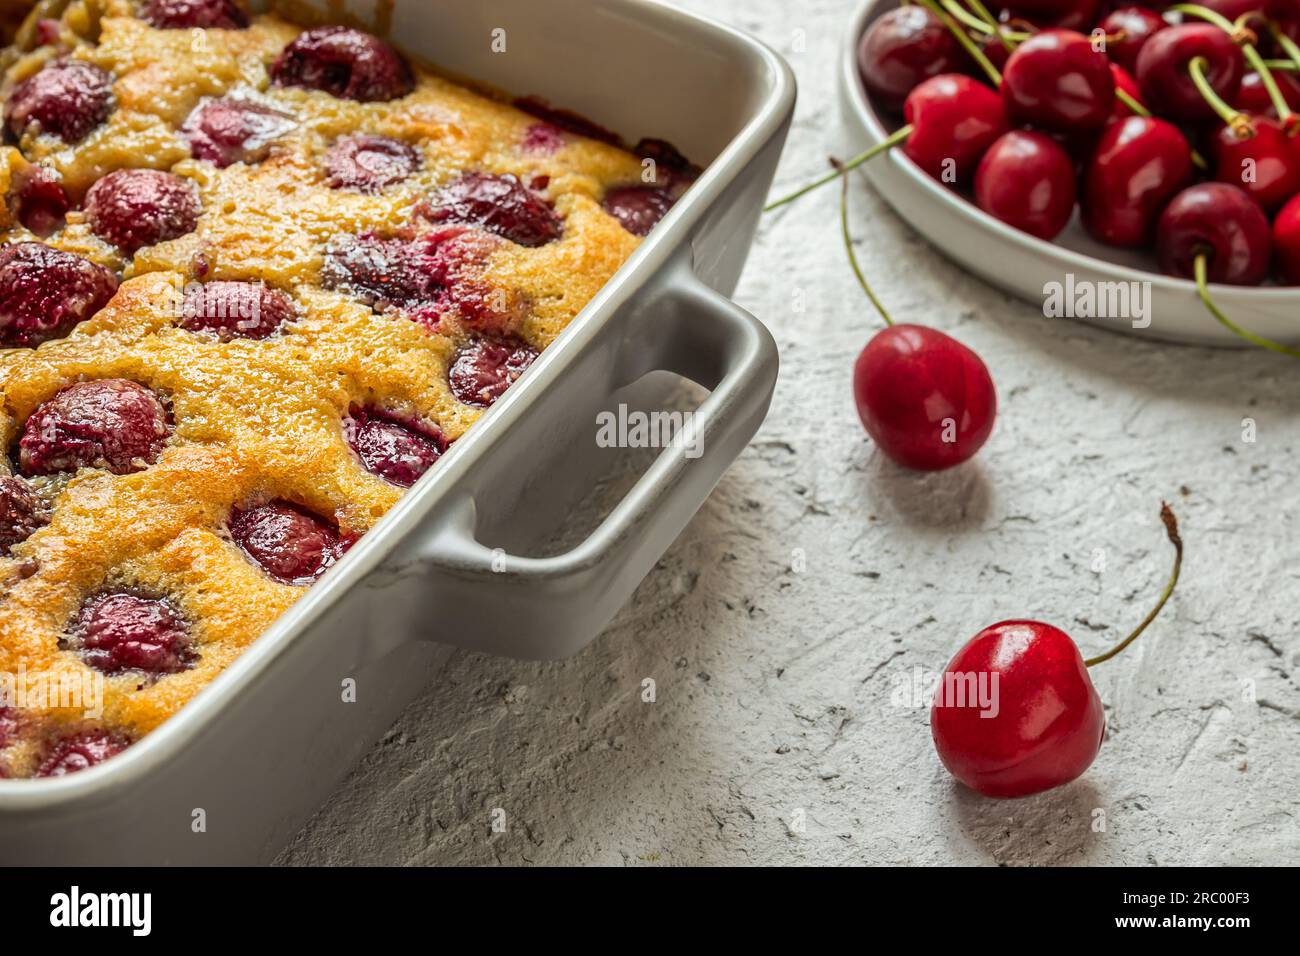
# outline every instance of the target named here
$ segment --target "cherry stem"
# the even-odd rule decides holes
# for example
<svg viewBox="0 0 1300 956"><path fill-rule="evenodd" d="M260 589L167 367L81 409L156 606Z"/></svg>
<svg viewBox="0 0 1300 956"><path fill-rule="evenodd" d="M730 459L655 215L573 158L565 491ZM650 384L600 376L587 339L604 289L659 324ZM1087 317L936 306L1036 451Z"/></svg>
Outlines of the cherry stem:
<svg viewBox="0 0 1300 956"><path fill-rule="evenodd" d="M854 248L849 226L848 211L849 177L842 174L841 179L842 184L840 208L841 230L844 244L851 267L861 287L878 313L888 326L892 326L894 322L889 314L875 294L860 267ZM838 172L845 173L845 167L836 158L831 158L830 163Z"/></svg>
<svg viewBox="0 0 1300 956"><path fill-rule="evenodd" d="M1170 5L1168 11L1189 15L1208 21L1219 27L1235 39L1239 39L1240 33L1237 25L1218 12L1197 4L1185 3Z"/></svg>
<svg viewBox="0 0 1300 956"><path fill-rule="evenodd" d="M1152 117L1151 112L1146 107L1130 94L1126 91L1116 88L1115 95L1125 106L1138 116L1147 117Z"/></svg>
<svg viewBox="0 0 1300 956"><path fill-rule="evenodd" d="M1290 59L1281 62L1281 66L1277 61L1268 61L1270 67L1275 68L1295 70L1300 68L1300 47L1275 24L1270 23L1270 29L1275 39Z"/></svg>
<svg viewBox="0 0 1300 956"><path fill-rule="evenodd" d="M763 211L767 212L786 204L820 187L904 141L909 137L915 128L909 124L904 126L879 143L840 165L830 173L817 179L794 192L767 205Z"/></svg>
<svg viewBox="0 0 1300 956"><path fill-rule="evenodd" d="M1175 548L1175 558L1171 575L1157 603L1140 624L1121 642L1101 655L1085 660L1085 666L1092 667L1108 660L1120 653L1140 635L1157 617L1174 591L1179 578L1183 556L1183 544L1178 528L1176 517L1168 504L1162 502L1160 517L1164 525L1169 540Z"/></svg>
<svg viewBox="0 0 1300 956"><path fill-rule="evenodd" d="M943 9L933 0L920 0L918 1L943 22L966 51L981 67L989 77L996 89L1001 86L1002 78L1000 73L987 57L971 39Z"/></svg>
<svg viewBox="0 0 1300 956"><path fill-rule="evenodd" d="M1285 125L1290 122L1293 114L1289 104L1277 84L1266 62L1253 45L1246 45L1242 48L1246 59L1254 70L1259 74L1281 122Z"/></svg>
<svg viewBox="0 0 1300 956"><path fill-rule="evenodd" d="M956 19L970 28L979 32L991 35L997 32L996 27L983 20L960 5L959 0L940 0L945 10Z"/></svg>
<svg viewBox="0 0 1300 956"><path fill-rule="evenodd" d="M1200 251L1194 261L1194 275L1199 295L1204 305L1214 318L1235 334L1261 347L1283 354L1300 358L1300 349L1271 340L1243 328L1230 320L1214 302L1208 288L1208 252Z"/></svg>
<svg viewBox="0 0 1300 956"><path fill-rule="evenodd" d="M1234 109L1223 100L1213 88L1205 74L1205 69L1208 65L1207 58L1198 55L1189 62L1188 69L1192 80L1197 89L1211 108L1240 139L1247 139L1254 135L1254 127L1247 115Z"/></svg>

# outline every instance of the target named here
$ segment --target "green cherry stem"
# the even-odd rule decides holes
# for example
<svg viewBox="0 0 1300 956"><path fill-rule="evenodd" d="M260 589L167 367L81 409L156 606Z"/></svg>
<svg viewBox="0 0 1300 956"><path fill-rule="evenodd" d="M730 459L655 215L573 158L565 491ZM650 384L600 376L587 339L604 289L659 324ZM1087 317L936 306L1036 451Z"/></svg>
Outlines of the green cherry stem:
<svg viewBox="0 0 1300 956"><path fill-rule="evenodd" d="M1239 36L1240 32L1237 25L1218 12L1197 4L1187 3L1170 5L1166 10L1195 17L1212 23L1231 35L1235 38Z"/></svg>
<svg viewBox="0 0 1300 956"><path fill-rule="evenodd" d="M841 175L842 186L840 208L841 232L849 262L858 282L876 310L888 326L893 326L893 320L872 289L861 269L855 252L849 226L848 209L849 179L848 175ZM846 172L846 168L837 160L831 157L830 164L841 173Z"/></svg>
<svg viewBox="0 0 1300 956"><path fill-rule="evenodd" d="M1208 254L1200 251L1194 261L1194 276L1199 296L1206 308L1215 319L1235 334L1256 345L1279 353L1300 358L1300 348L1285 345L1256 334L1238 325L1229 319L1215 303L1210 294L1208 286Z"/></svg>
<svg viewBox="0 0 1300 956"><path fill-rule="evenodd" d="M1282 93L1265 60L1253 45L1245 44L1242 49L1247 61L1258 74L1269 95L1280 121L1285 125L1289 123L1294 115L1285 97Z"/></svg>
<svg viewBox="0 0 1300 956"><path fill-rule="evenodd" d="M982 33L991 35L997 32L995 27L989 24L961 6L958 0L940 0L943 7L954 18L972 29Z"/></svg>
<svg viewBox="0 0 1300 956"><path fill-rule="evenodd" d="M991 26L1008 52L1014 52L1015 46L1015 41L1027 39L1031 34L1019 33L1010 35L1002 30L1000 25L996 19L981 0L967 0L968 5L987 25Z"/></svg>
<svg viewBox="0 0 1300 956"><path fill-rule="evenodd" d="M1295 70L1300 69L1300 46L1280 29L1276 24L1270 23L1272 35L1290 59L1281 61L1266 61L1271 68Z"/></svg>
<svg viewBox="0 0 1300 956"><path fill-rule="evenodd" d="M767 212L793 201L831 181L882 153L903 142L910 136L914 128L909 124L902 127L884 140L838 166L830 173L820 177L794 192L765 206L763 211Z"/></svg>
<svg viewBox="0 0 1300 956"><path fill-rule="evenodd" d="M1123 641L1102 654L1085 660L1085 666L1091 667L1109 660L1121 652L1139 636L1157 617L1174 591L1179 578L1183 556L1183 544L1174 513L1167 503L1162 502L1160 517L1165 527L1167 536L1175 549L1175 559L1171 575L1156 605L1139 625Z"/></svg>
<svg viewBox="0 0 1300 956"><path fill-rule="evenodd" d="M996 89L1001 86L1002 78L1000 73L987 57L971 39L945 11L933 0L919 0L919 2L944 23L970 56L976 61L989 77Z"/></svg>
<svg viewBox="0 0 1300 956"><path fill-rule="evenodd" d="M1254 135L1254 127L1247 115L1234 109L1223 100L1213 88L1205 74L1205 70L1208 65L1207 58L1198 55L1190 61L1188 68L1192 81L1209 106L1240 139L1247 139Z"/></svg>

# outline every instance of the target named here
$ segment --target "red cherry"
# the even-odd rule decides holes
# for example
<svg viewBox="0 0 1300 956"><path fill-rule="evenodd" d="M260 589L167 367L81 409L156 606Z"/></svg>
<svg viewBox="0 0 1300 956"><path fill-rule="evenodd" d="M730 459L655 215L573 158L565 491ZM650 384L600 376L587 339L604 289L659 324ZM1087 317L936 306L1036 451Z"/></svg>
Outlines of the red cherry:
<svg viewBox="0 0 1300 956"><path fill-rule="evenodd" d="M1251 117L1254 135L1243 139L1228 126L1222 127L1215 136L1213 143L1215 172L1215 180L1237 186L1258 202L1266 211L1276 209L1300 191L1300 143L1295 136L1284 131L1279 122L1263 117Z"/></svg>
<svg viewBox="0 0 1300 956"><path fill-rule="evenodd" d="M970 77L959 74L944 74L925 81L908 96L904 109L905 120L910 129L904 148L905 154L932 177L946 183L969 182L987 148L1007 130L1007 123L998 94Z"/></svg>
<svg viewBox="0 0 1300 956"><path fill-rule="evenodd" d="M157 29L187 29L200 28L243 29L249 25L248 16L231 0L148 0L141 12L142 19Z"/></svg>
<svg viewBox="0 0 1300 956"><path fill-rule="evenodd" d="M1156 219L1168 198L1190 181L1192 169L1190 146L1177 128L1161 119L1133 116L1111 125L1104 133L1084 171L1082 197L1083 221L1089 232L1101 242L1122 247L1134 247L1148 244L1153 234Z"/></svg>
<svg viewBox="0 0 1300 956"><path fill-rule="evenodd" d="M967 57L946 26L929 10L920 6L903 6L889 11L874 21L864 34L858 47L857 58L859 73L868 91L890 110L901 110L908 94L923 81L939 74L955 72L963 67Z"/></svg>
<svg viewBox="0 0 1300 956"><path fill-rule="evenodd" d="M1154 34L1169 27L1169 23L1158 13L1146 7L1132 6L1114 10L1100 22L1099 27L1111 38L1107 43L1106 52L1112 62L1131 72L1135 69L1138 56L1142 48Z"/></svg>
<svg viewBox="0 0 1300 956"><path fill-rule="evenodd" d="M133 381L121 379L97 379L73 383L39 405L26 420L19 444L19 463L26 476L47 475L86 467L106 469L117 475L124 475L143 470L158 459L170 433L168 412L153 391Z"/></svg>
<svg viewBox="0 0 1300 956"><path fill-rule="evenodd" d="M1283 282L1290 285L1300 285L1300 196L1296 196L1282 208L1275 218L1273 226L1273 239L1280 277Z"/></svg>
<svg viewBox="0 0 1300 956"><path fill-rule="evenodd" d="M399 418L382 410L357 408L344 421L345 439L358 456L366 470L398 486L410 487L442 456L449 444L437 427Z"/></svg>
<svg viewBox="0 0 1300 956"><path fill-rule="evenodd" d="M1041 28L1055 28L1082 31L1096 24L1104 5L1104 0L1011 0L1001 5L1005 8L1004 20L1016 18L1024 19Z"/></svg>
<svg viewBox="0 0 1300 956"><path fill-rule="evenodd" d="M186 623L167 602L123 592L100 594L83 605L72 630L72 638L66 642L66 647L79 653L86 664L108 674L134 670L157 676L178 672L192 666L193 653Z"/></svg>
<svg viewBox="0 0 1300 956"><path fill-rule="evenodd" d="M228 98L215 100L204 100L185 121L179 130L190 144L192 155L197 159L210 161L222 168L237 162L253 164L266 158L274 141L294 126L294 120L284 113L250 102Z"/></svg>
<svg viewBox="0 0 1300 956"><path fill-rule="evenodd" d="M1110 116L1114 103L1114 81L1105 55L1096 51L1089 38L1073 31L1053 29L1041 32L1022 43L1008 60L1001 90L1008 117L1014 123L1030 124L1042 129L1075 135L1102 127Z"/></svg>
<svg viewBox="0 0 1300 956"><path fill-rule="evenodd" d="M476 226L523 246L536 247L557 240L562 232L562 221L547 202L511 174L495 175L476 172L466 172L437 190L418 210L428 221Z"/></svg>
<svg viewBox="0 0 1300 956"><path fill-rule="evenodd" d="M86 220L95 234L130 256L142 247L177 238L194 230L201 212L197 187L193 182L170 173L149 169L123 169L111 172L94 183L87 192L85 202Z"/></svg>
<svg viewBox="0 0 1300 956"><path fill-rule="evenodd" d="M1206 59L1205 75L1210 85L1221 98L1230 102L1237 96L1244 71L1243 54L1230 35L1214 24L1197 22L1170 27L1153 35L1138 54L1135 76L1143 93L1143 101L1156 113L1176 121L1193 122L1215 118L1215 112L1193 83L1189 66L1198 57Z"/></svg>
<svg viewBox="0 0 1300 956"><path fill-rule="evenodd" d="M1232 100L1232 104L1237 110L1253 114L1266 115L1276 118L1276 111L1274 105L1260 74L1252 71L1244 75L1236 97ZM1300 110L1300 80L1293 74L1274 69L1272 75L1284 99L1293 110Z"/></svg>
<svg viewBox="0 0 1300 956"><path fill-rule="evenodd" d="M231 537L250 559L278 581L292 585L309 585L336 562L356 540L355 536L344 534L332 523L288 502L275 501L247 510L235 509L227 522Z"/></svg>
<svg viewBox="0 0 1300 956"><path fill-rule="evenodd" d="M116 276L106 268L74 254L35 242L19 242L0 248L0 348L34 347L45 341L66 335L76 324L91 317L113 297L118 285Z"/></svg>
<svg viewBox="0 0 1300 956"><path fill-rule="evenodd" d="M0 475L0 555L7 554L13 546L25 540L46 523L45 510L39 498L21 478L9 475Z"/></svg>
<svg viewBox="0 0 1300 956"><path fill-rule="evenodd" d="M1003 135L986 152L978 168L975 181L975 199L980 208L1008 224L1040 238L1051 240L1063 230L1073 212L1076 195L1074 162L1063 148L1045 134L1022 130L1013 130Z"/></svg>
<svg viewBox="0 0 1300 956"><path fill-rule="evenodd" d="M314 28L302 33L286 46L272 66L270 72L273 85L320 90L333 96L363 102L388 101L405 96L413 89L414 83L409 65L393 47L371 34L347 27L333 25Z"/></svg>
<svg viewBox="0 0 1300 956"><path fill-rule="evenodd" d="M628 231L635 235L644 236L661 220L676 202L670 191L654 186L622 186L609 190L602 202L602 207Z"/></svg>
<svg viewBox="0 0 1300 956"><path fill-rule="evenodd" d="M364 193L377 194L385 187L403 181L419 168L420 158L416 150L406 143L377 135L354 134L339 138L327 151L324 162L328 185L332 188L354 189Z"/></svg>
<svg viewBox="0 0 1300 956"><path fill-rule="evenodd" d="M1048 624L1025 619L998 623L980 632L949 661L931 711L931 733L942 764L962 783L987 797L1024 797L1068 782L1082 774L1094 762L1105 733L1104 710L1077 646L1066 633Z"/></svg>
<svg viewBox="0 0 1300 956"><path fill-rule="evenodd" d="M942 332L918 325L895 324L874 335L860 354L854 366L853 389L858 413L868 434L892 460L915 470L930 471L952 467L972 457L984 444L992 430L996 414L996 391L986 366L972 350Z"/></svg>
<svg viewBox="0 0 1300 956"><path fill-rule="evenodd" d="M60 175L48 167L36 165L12 170L10 196L16 217L24 226L38 236L46 237L63 227L71 202L62 184Z"/></svg>
<svg viewBox="0 0 1300 956"><path fill-rule="evenodd" d="M42 760L34 776L39 777L56 777L79 771L100 763L126 749L128 741L103 729L92 728L69 736L56 741Z"/></svg>
<svg viewBox="0 0 1300 956"><path fill-rule="evenodd" d="M6 126L16 139L31 133L49 133L70 144L78 142L107 119L112 110L112 77L100 68L82 61L57 60L51 63L14 87L4 104L4 118Z"/></svg>
<svg viewBox="0 0 1300 956"><path fill-rule="evenodd" d="M1028 620L1007 620L982 630L955 655L945 669L931 709L931 733L942 764L962 783L985 796L1004 798L1026 796L1068 783L1082 774L1093 762L1104 738L1105 720L1102 704L1087 669L1112 658L1135 640L1159 613L1178 583L1183 547L1173 512L1164 504L1160 515L1176 552L1172 574L1155 608L1127 638L1104 654L1085 661L1069 635L1049 624Z"/></svg>
<svg viewBox="0 0 1300 956"><path fill-rule="evenodd" d="M1272 252L1271 228L1266 216L1257 203L1239 188L1216 182L1199 184L1186 189L1172 200L1161 215L1157 229L1157 253L1162 269L1169 274L1186 278L1193 278L1195 262L1200 255L1206 255L1209 282L1243 285L1260 284L1268 274Z"/></svg>

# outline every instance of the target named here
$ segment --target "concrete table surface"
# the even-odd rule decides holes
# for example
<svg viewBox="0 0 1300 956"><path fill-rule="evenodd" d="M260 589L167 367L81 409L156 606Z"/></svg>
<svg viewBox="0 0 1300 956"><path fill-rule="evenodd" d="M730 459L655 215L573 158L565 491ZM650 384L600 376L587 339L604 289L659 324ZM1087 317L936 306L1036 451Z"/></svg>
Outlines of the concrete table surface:
<svg viewBox="0 0 1300 956"><path fill-rule="evenodd" d="M1300 364L1275 354L1150 344L1043 315L966 275L940 257L859 180L852 192L859 255L896 318L930 324L956 335L983 355L999 388L1001 412L993 438L974 462L938 476L908 474L881 457L861 430L850 399L851 362L878 324L849 270L835 227L837 191L827 188L765 220L735 298L772 328L784 362L772 411L760 434L605 634L575 659L545 665L459 654L279 857L282 863L486 864L1239 864L1300 862ZM1091 771L1067 787L1019 801L987 801L956 785L939 764L929 736L927 707L914 690L982 626L1013 616L1056 622L1092 654L1112 644L1145 614L1167 575L1171 553L1156 519L1162 497L1177 509L1188 548L1182 585L1160 620L1122 656L1093 672L1107 711L1108 737ZM800 80L799 106L777 183L781 192L821 170L838 128L832 65L854 5L848 0L688 0L683 4L755 33L789 58ZM645 679L654 680L654 702L642 700Z"/></svg>

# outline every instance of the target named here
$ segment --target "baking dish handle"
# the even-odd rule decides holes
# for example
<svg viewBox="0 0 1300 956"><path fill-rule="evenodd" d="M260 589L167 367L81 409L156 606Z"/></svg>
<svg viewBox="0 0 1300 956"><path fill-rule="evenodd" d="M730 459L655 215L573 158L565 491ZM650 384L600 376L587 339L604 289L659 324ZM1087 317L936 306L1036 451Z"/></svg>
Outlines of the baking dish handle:
<svg viewBox="0 0 1300 956"><path fill-rule="evenodd" d="M477 650L530 659L555 659L573 654L597 636L701 506L725 470L748 444L767 413L777 374L778 354L769 331L753 316L699 279L684 261L667 272L665 287L624 325L611 323L621 337L610 351L616 357L608 394L652 371L665 370L685 377L712 391L689 419L691 427L666 447L597 528L572 550L550 557L519 557L481 543L475 532L476 507L472 495L462 496L439 522L436 534L420 543L426 597L438 604L428 638ZM584 423L565 421L570 440ZM524 408L525 415L546 404L544 399ZM538 422L539 427L556 428L555 422Z"/></svg>

